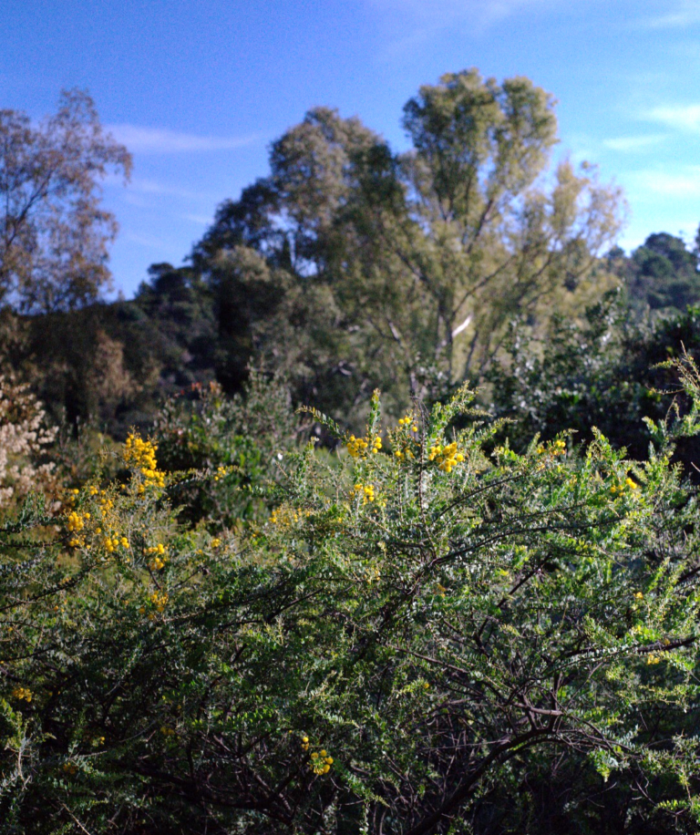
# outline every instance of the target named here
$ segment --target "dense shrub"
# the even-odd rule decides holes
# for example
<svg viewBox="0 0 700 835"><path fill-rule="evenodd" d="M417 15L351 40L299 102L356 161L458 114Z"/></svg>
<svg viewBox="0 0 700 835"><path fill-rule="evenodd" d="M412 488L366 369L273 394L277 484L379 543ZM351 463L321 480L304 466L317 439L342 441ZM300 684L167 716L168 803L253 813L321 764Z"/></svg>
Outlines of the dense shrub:
<svg viewBox="0 0 700 835"><path fill-rule="evenodd" d="M499 429L471 410L468 391L428 413L418 405L390 430L382 427L375 397L366 434L347 437L326 417L314 415L342 443L334 455L307 446L283 450L274 480L267 472L259 487L274 510L266 521L239 519L223 528L215 514L183 527L168 497L182 478L216 486L217 471L165 474L156 444L132 434L120 454L127 480L88 483L77 490L59 525L35 499L1 529L0 614L0 815L4 832L179 833L207 832L356 833L611 831L621 818L629 831L684 832L697 817L696 778L698 587L697 497L669 461L675 438L698 431L699 387L692 364L681 368L693 407L683 418L651 426L653 444L647 461L629 461L601 435L579 456L564 435L516 454L505 445L486 455L485 446Z"/></svg>

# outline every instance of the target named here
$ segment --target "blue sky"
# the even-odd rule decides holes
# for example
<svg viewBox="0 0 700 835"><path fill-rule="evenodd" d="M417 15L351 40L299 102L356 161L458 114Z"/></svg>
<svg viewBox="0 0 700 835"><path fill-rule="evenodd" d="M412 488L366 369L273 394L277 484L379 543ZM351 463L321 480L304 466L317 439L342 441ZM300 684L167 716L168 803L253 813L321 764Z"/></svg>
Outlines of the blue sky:
<svg viewBox="0 0 700 835"><path fill-rule="evenodd" d="M142 281L150 264L165 261L180 264L212 219L217 204L267 172L268 145L317 104L336 106L343 116L356 115L399 150L407 146L400 124L402 107L423 83L436 83L442 73L473 67L496 79L525 74L556 97L561 142L556 153L599 164L601 178L623 186L631 213L620 243L629 250L657 230L692 238L700 222L700 0L293 0L2 0L0 7L0 108L22 109L37 119L55 110L60 88L87 87L95 100L103 123L134 152L133 181L125 188L116 180L105 183L104 203L116 215L121 227L110 261L117 285L128 298Z"/></svg>

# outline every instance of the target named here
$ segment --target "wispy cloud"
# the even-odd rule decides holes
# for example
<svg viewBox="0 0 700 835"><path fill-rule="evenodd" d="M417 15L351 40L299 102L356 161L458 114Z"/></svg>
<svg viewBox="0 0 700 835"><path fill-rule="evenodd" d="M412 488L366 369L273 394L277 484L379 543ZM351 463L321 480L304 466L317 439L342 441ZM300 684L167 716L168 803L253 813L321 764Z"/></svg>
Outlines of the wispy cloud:
<svg viewBox="0 0 700 835"><path fill-rule="evenodd" d="M224 137L206 136L164 129L143 127L129 124L115 124L107 126L112 135L133 153L150 154L195 153L237 149L252 144L260 139L259 135Z"/></svg>
<svg viewBox="0 0 700 835"><path fill-rule="evenodd" d="M144 178L135 178L129 183L128 190L145 195L149 195L173 197L181 198L187 200L210 200L217 199L217 195L213 193L195 191L177 186L162 183L155 180Z"/></svg>
<svg viewBox="0 0 700 835"><path fill-rule="evenodd" d="M673 0L673 2L666 4L671 7L667 12L647 18L644 22L649 28L663 28L684 27L700 23L700 0Z"/></svg>
<svg viewBox="0 0 700 835"><path fill-rule="evenodd" d="M123 237L130 242L146 248L159 250L162 251L167 250L168 246L166 241L156 235L139 232L134 232L127 230L123 233Z"/></svg>
<svg viewBox="0 0 700 835"><path fill-rule="evenodd" d="M700 131L700 104L687 104L685 105L672 105L658 106L647 111L644 115L647 119L658 122L676 130L696 133Z"/></svg>
<svg viewBox="0 0 700 835"><path fill-rule="evenodd" d="M213 220L213 215L208 216L190 213L186 213L181 215L183 219L202 226L208 226L212 224Z"/></svg>
<svg viewBox="0 0 700 835"><path fill-rule="evenodd" d="M400 13L418 22L432 23L436 29L458 20L468 20L482 26L487 26L507 17L520 10L530 7L541 7L559 5L561 0L369 0L372 6L381 10L387 10Z"/></svg>
<svg viewBox="0 0 700 835"><path fill-rule="evenodd" d="M603 146L609 149L625 153L641 151L657 146L666 139L666 134L654 134L653 135L620 137L610 138L602 141Z"/></svg>
<svg viewBox="0 0 700 835"><path fill-rule="evenodd" d="M684 166L680 172L667 172L656 170L638 171L628 177L639 187L660 196L682 198L691 197L695 198L700 192L700 165Z"/></svg>
<svg viewBox="0 0 700 835"><path fill-rule="evenodd" d="M472 34L481 35L501 21L521 11L560 7L566 4L563 0L364 0L372 10L384 15L394 34L401 33L384 51L386 58L407 53L449 28L459 27ZM577 0L568 0L569 4Z"/></svg>

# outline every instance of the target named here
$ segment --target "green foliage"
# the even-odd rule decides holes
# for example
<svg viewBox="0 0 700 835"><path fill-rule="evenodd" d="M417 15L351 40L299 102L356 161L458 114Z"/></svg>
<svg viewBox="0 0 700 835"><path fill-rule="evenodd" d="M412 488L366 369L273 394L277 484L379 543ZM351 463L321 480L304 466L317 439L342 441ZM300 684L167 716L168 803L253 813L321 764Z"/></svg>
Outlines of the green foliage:
<svg viewBox="0 0 700 835"><path fill-rule="evenodd" d="M650 311L667 315L680 315L689 306L700 303L700 276L698 272L697 252L688 250L683 240L666 233L658 233L648 236L643 246L637 248L627 260L619 259L618 269L625 281L631 309L639 317Z"/></svg>
<svg viewBox="0 0 700 835"><path fill-rule="evenodd" d="M523 320L513 322L503 357L487 373L488 387L483 394L484 401L498 417L510 419L507 435L517 449L524 449L535 433L549 440L565 430L574 430L576 442L586 444L592 441L595 426L618 448L626 448L633 458L646 456L651 437L647 420L661 425L675 408L688 409L690 404L687 394L678 387L676 371L666 363L687 354L696 361L700 358L700 308L691 308L676 317L660 318L651 326L631 323L619 297L612 292L589 308L581 323L557 315L547 340L536 339ZM700 452L697 437L678 438L674 459L683 461L691 476L697 472L693 466Z"/></svg>
<svg viewBox="0 0 700 835"><path fill-rule="evenodd" d="M0 311L2 362L29 380L64 427L51 454L57 474L46 489L39 406L20 387L6 400L7 484L14 492L0 519L0 820L2 833L247 833L417 835L421 833L655 835L692 832L700 823L698 763L698 494L693 484L700 426L700 309L669 315L697 296L697 258L673 235L653 235L631 256L599 257L618 228L619 193L598 183L594 168L563 163L546 176L556 129L552 98L523 77L498 83L469 69L422 88L403 110L412 150L399 155L359 121L319 107L272 145L269 174L223 205L185 268L154 264L134 301L91 305L107 273L86 269L108 237L111 219L102 212L65 280L28 258L33 228L18 231L28 253L0 251L0 285L21 291L24 309L53 311L33 318ZM98 126L90 100L74 93L45 137L70 136L97 165L129 166L122 150L99 138L85 145L84 125ZM39 138L20 115L3 113L0 128L30 151ZM68 172L65 186L84 190L94 209L95 179ZM57 236L73 222L57 205ZM620 277L626 306L608 293ZM463 379L484 382L477 399Z"/></svg>
<svg viewBox="0 0 700 835"><path fill-rule="evenodd" d="M288 374L299 402L314 402L333 415L354 414L373 388L382 388L388 409L397 414L409 404L409 390L425 396L437 383L444 391L469 375L479 376L499 351L508 321L517 310L530 318L540 331L546 330L553 305L578 314L593 291L610 283L597 258L617 232L619 193L600 184L591 165L576 171L567 161L559 165L545 188L543 177L557 130L551 97L527 79L484 80L475 69L443 76L437 85L424 87L406 104L404 124L414 148L399 155L355 118L343 119L334 111L318 107L271 146L270 175L244 190L240 200L222 203L212 227L194 250L191 263L214 295L223 356L219 377L230 391L241 383L251 358Z"/></svg>
<svg viewBox="0 0 700 835"><path fill-rule="evenodd" d="M342 433L336 454L288 445L268 494L274 497L274 512L211 533L224 502L212 505L200 526L182 526L169 498L184 476L165 474L167 432L160 448L131 434L121 454L127 480L89 483L78 489L59 526L29 502L16 522L1 528L0 613L0 814L7 832L203 832L390 833L538 831L535 788L555 758L561 773L582 778L559 817L560 831L610 831L585 798L626 795L629 832L657 818L663 832L687 832L696 816L697 639L698 635L697 496L670 461L675 435L696 432L696 410L668 420L646 460L630 461L601 434L579 455L564 435L517 453L506 444L488 452L499 429L470 408L474 396L464 388L450 403L427 410L416 403L397 425L382 427L378 396L373 397L366 431L359 437ZM213 390L189 416L170 412L162 426L183 429L188 464L206 466L185 476L218 490L213 464L240 452L239 440L224 441L231 420ZM247 431L257 427L274 396L254 396ZM696 369L677 365L692 403L700 394ZM257 461L247 475L265 487L270 475ZM499 814L498 796L512 801Z"/></svg>
<svg viewBox="0 0 700 835"><path fill-rule="evenodd" d="M191 386L189 400L182 396L172 398L165 403L154 425L153 436L158 445L160 466L165 471L179 477L169 487L170 500L180 509L179 519L193 525L202 522L217 530L238 525L244 520L267 518L276 478L286 454L296 446L296 421L290 406L288 388L279 380L267 381L261 373L252 371L242 394L227 399L218 383L206 386L196 383Z"/></svg>

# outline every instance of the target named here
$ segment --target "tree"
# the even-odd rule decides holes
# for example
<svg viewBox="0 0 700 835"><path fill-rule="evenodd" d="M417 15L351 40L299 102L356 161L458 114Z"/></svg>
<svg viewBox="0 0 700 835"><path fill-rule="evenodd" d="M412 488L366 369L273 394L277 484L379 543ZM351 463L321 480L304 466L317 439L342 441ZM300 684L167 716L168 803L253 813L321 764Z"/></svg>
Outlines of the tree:
<svg viewBox="0 0 700 835"><path fill-rule="evenodd" d="M639 315L649 310L674 314L683 313L688 305L697 303L700 299L700 277L697 253L688 249L682 239L663 232L649 235L642 246L637 248L625 265L622 272L626 280L632 310Z"/></svg>
<svg viewBox="0 0 700 835"><path fill-rule="evenodd" d="M193 262L223 290L221 310L232 295L220 266L235 263L239 288L244 288L241 253L227 261L224 254L240 247L251 249L270 266L273 286L298 287L305 294L327 288L330 328L347 334L335 373L343 377L344 401L319 405L346 412L375 385L383 388L389 404L406 405L409 389L425 390L429 378L439 379L444 390L469 375L479 377L499 351L509 318L518 310L543 332L555 307L574 315L609 282L598 267L598 254L611 243L619 227L619 191L601 185L590 165L577 172L567 160L560 163L553 175L546 179L550 151L557 138L552 98L526 78L483 80L476 69L443 76L438 85L424 87L406 104L404 121L413 149L400 155L356 119L343 119L334 111L319 107L272 145L270 175L244 191L240 201L223 204L212 228L194 251ZM239 318L248 316L242 303L233 301ZM254 258L247 258L251 270L260 272ZM235 333L246 331L238 321Z"/></svg>
<svg viewBox="0 0 700 835"><path fill-rule="evenodd" d="M35 128L25 113L9 110L0 110L0 302L28 313L73 309L94 301L102 290L110 285L111 276L106 264L108 243L114 239L118 227L113 215L100 207L100 182L111 169L129 178L132 162L126 149L103 131L92 99L85 91L72 90L61 93L57 113Z"/></svg>

